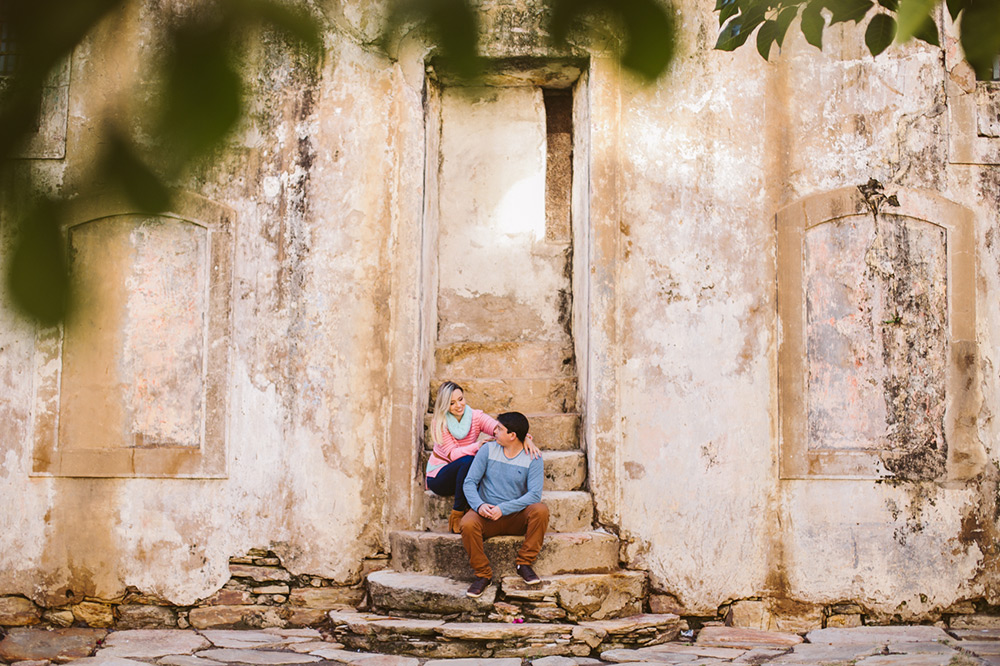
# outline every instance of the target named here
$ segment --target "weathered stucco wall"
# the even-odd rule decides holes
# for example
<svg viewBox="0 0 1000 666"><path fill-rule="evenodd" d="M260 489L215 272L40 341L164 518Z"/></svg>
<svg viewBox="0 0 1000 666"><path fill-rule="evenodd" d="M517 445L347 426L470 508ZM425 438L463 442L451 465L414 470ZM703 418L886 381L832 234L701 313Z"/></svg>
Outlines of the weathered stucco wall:
<svg viewBox="0 0 1000 666"><path fill-rule="evenodd" d="M952 45L894 47L876 60L866 54L857 28L830 29L822 53L790 34L782 52L764 63L749 46L733 54L711 51L717 22L710 3L685 2L680 56L667 76L647 87L630 79L596 46L575 91L572 305L583 439L598 519L621 533L626 566L649 569L653 590L672 595L687 614L710 615L731 600L765 597L779 627L815 624L822 605L855 601L877 618L930 618L960 600L997 598L998 384L994 349L1000 344L1000 243L997 239L1000 147L975 114L995 103L963 70ZM253 90L251 113L224 154L181 185L228 212L232 274L224 392L225 473L216 478L75 478L36 476L36 333L4 307L0 321L0 503L17 510L0 513L0 591L55 605L88 596L115 598L129 585L181 605L209 595L228 578L228 558L258 547L275 551L289 570L348 583L358 580L365 558L384 549L388 526L406 527L419 493L416 452L439 321L444 341L472 318L454 317L478 298L494 304L476 316L496 317L511 299L546 306L531 334L565 343L550 291L568 283L560 250L539 263L519 257L500 272L509 239L492 224L463 226L464 209L480 204L453 182L471 163L465 147L483 123L474 102L453 103L423 86L425 48L406 41L394 61L370 46L381 24L381 8L354 2L328 15L325 60L315 66L275 44L263 43L245 65ZM794 369L780 359L791 332L778 314L783 300L777 214L790 206L832 212L811 222L805 256L804 303L815 298L804 338L804 428L821 447L878 449L896 478L817 467L794 473L778 395ZM84 157L92 152L102 107L133 72L143 17L129 16L110 23L72 58L66 158L31 164L51 190L82 197L92 192ZM529 116L530 178L544 179L544 108L538 92L522 92L510 107ZM885 203L877 217L856 187L874 178L901 200L900 213ZM547 55L534 41L511 45L486 35L490 55ZM522 196L481 173L468 174L477 196ZM872 238L895 240L906 230L908 252L870 253ZM527 294L511 293L517 271L545 272ZM475 245L481 275L443 267L473 256L462 248ZM908 467L913 447L934 450L918 468ZM139 331L143 309L126 327ZM976 269L963 278L955 263ZM531 180L530 197L544 196Z"/></svg>
<svg viewBox="0 0 1000 666"><path fill-rule="evenodd" d="M112 600L131 586L178 604L188 604L217 590L229 577L228 558L258 547L273 550L293 574L306 572L342 583L357 582L364 558L383 550L384 477L393 370L393 323L411 317L416 304L392 301L393 267L404 281L408 265L398 265L399 220L414 224L420 217L422 118L420 90L406 84L396 65L358 42L382 21L371 8L329 17L324 61L316 66L275 41L260 44L243 68L251 90L250 113L223 156L180 186L231 209L231 311L226 322L229 372L224 375L226 468L222 479L72 478L32 476L33 330L3 308L3 476L3 533L10 536L0 555L0 589L51 605L92 596ZM90 195L94 186L84 168L105 103L131 82L135 52L122 45L140 45L151 27L133 15L108 25L74 54L67 157L52 188L67 195ZM126 309L125 327L140 330L156 312ZM151 342L171 350L171 336L146 327ZM177 421L203 427L203 414L193 409ZM160 277L172 288L184 287L166 273ZM123 358L126 369L141 370L135 359ZM176 243L158 240L166 257Z"/></svg>

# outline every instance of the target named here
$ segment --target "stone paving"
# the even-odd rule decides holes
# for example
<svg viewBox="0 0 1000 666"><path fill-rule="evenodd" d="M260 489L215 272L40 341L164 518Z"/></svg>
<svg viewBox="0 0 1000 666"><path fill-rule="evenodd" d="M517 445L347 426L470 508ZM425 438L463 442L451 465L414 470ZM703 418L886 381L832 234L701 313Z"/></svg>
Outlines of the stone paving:
<svg viewBox="0 0 1000 666"><path fill-rule="evenodd" d="M792 666L1000 666L1000 629L945 630L934 626L871 626L814 630L803 635L719 626L704 627L693 642L673 642L637 649L609 649L589 657L419 659L412 657L349 651L317 629L207 630L133 630L111 631L77 628L50 629L8 628L0 641L0 663L21 666L47 666L72 662L74 666L218 666L223 663L262 666L349 664L356 666L596 666L604 664L640 663L645 665L719 666L725 664Z"/></svg>

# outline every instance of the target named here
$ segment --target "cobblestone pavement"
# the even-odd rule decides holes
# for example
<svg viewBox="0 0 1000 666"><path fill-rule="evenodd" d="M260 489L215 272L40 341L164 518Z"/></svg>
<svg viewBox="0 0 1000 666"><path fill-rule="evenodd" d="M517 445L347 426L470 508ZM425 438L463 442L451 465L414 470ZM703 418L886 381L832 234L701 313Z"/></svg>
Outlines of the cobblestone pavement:
<svg viewBox="0 0 1000 666"><path fill-rule="evenodd" d="M778 666L945 666L1000 665L1000 629L951 630L928 626L863 627L816 630L803 635L723 627L705 627L694 642L675 642L633 650L608 650L591 657L567 657L561 656L466 659L428 659L348 651L316 629L208 630L131 630L7 628L0 645L0 663L21 666L46 666L71 662L75 666L218 666L222 664L245 664L255 666L349 664L363 666L575 666L628 663L699 666L772 664Z"/></svg>

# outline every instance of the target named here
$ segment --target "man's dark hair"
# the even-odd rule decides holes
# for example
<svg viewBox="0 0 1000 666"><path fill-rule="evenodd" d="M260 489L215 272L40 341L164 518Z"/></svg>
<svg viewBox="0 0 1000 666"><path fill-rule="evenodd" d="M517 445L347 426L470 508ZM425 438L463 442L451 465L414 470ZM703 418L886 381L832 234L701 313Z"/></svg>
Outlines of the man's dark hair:
<svg viewBox="0 0 1000 666"><path fill-rule="evenodd" d="M508 431L513 432L522 443L524 442L529 430L529 423L527 418L520 412L509 412L498 415L498 420Z"/></svg>

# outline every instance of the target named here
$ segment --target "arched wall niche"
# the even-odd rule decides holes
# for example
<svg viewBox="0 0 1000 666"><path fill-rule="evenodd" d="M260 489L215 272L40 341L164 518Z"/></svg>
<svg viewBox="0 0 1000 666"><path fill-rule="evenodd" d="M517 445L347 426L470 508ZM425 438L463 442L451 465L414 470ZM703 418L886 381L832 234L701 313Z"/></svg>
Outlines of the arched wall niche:
<svg viewBox="0 0 1000 666"><path fill-rule="evenodd" d="M149 477L220 478L226 476L226 379L228 375L232 269L232 210L191 193L177 193L170 211L153 215L143 213L116 196L98 196L74 202L63 224L77 306L62 326L37 331L34 362L34 442L33 475L72 477Z"/></svg>
<svg viewBox="0 0 1000 666"><path fill-rule="evenodd" d="M778 377L781 478L860 478L950 482L972 479L985 463L985 450L977 436L976 419L980 404L976 331L976 271L973 215L968 209L931 192L905 189L886 193L858 188L844 188L802 199L777 212L777 295L779 320ZM898 207L887 200L895 194Z"/></svg>

